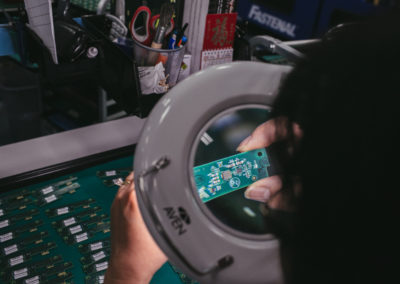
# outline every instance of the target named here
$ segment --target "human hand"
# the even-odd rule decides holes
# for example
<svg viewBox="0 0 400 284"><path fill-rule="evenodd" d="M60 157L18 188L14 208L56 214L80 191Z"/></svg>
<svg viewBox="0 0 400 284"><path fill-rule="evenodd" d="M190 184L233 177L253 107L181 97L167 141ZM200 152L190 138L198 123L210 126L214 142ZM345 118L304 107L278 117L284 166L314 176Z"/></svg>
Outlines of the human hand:
<svg viewBox="0 0 400 284"><path fill-rule="evenodd" d="M116 195L111 208L111 255L108 268L105 277L105 283L115 283L119 284L126 283L134 283L136 284L149 283L155 272L166 262L167 258L154 241L147 229L140 212L137 202L136 194L134 186L134 177L133 172L127 178L124 183L119 189Z"/></svg>
<svg viewBox="0 0 400 284"><path fill-rule="evenodd" d="M277 208L284 209L286 204L282 197L279 193L282 188L282 180L280 176L271 176L260 180L250 185L245 192L245 198L268 203L271 208ZM251 135L241 142L237 149L240 152L244 152L256 149L267 147L276 142L284 140L288 136L286 131L283 128L278 136L276 127L277 123L276 119L272 119L260 125L253 131ZM296 138L301 138L302 133L298 124L292 124L293 132Z"/></svg>

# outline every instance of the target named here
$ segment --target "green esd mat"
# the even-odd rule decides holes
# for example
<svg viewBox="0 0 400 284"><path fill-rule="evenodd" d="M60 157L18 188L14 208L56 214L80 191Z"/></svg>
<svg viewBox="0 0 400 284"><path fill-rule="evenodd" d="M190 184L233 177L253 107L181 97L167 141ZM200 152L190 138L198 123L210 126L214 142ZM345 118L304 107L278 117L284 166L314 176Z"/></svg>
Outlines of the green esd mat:
<svg viewBox="0 0 400 284"><path fill-rule="evenodd" d="M133 163L133 157L126 157L40 183L7 192L0 195L0 283L23 283L27 280L37 283L64 283L102 283L110 252L110 207L118 188L115 184L124 179L130 171ZM170 264L166 263L155 275L150 283L181 283L187 278L182 274L175 271Z"/></svg>

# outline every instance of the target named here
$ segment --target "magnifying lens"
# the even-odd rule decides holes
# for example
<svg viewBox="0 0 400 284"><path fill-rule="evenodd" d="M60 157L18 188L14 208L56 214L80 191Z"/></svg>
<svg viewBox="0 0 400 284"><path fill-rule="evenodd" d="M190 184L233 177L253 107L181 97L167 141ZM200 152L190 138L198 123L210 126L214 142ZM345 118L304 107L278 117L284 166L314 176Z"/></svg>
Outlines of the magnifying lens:
<svg viewBox="0 0 400 284"><path fill-rule="evenodd" d="M159 101L148 118L137 146L135 156L135 180L139 206L146 224L154 239L167 256L169 261L181 269L185 274L201 283L283 283L279 251L279 242L273 235L263 217L262 204L245 198L244 193L247 186L257 180L272 175L273 168L267 149L258 149L244 153L235 152L238 146L257 126L270 118L271 107L283 78L293 69L288 66L251 62L237 62L208 68L193 75L176 86Z"/></svg>

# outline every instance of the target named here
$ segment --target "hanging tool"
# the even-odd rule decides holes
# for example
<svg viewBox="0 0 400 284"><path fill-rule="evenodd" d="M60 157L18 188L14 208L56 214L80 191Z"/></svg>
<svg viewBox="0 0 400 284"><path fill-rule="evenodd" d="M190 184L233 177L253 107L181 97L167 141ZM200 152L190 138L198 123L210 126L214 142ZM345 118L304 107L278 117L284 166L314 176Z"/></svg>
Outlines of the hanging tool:
<svg viewBox="0 0 400 284"><path fill-rule="evenodd" d="M121 22L125 24L125 0L116 0L115 9L115 16L119 18L121 21Z"/></svg>
<svg viewBox="0 0 400 284"><path fill-rule="evenodd" d="M105 14L105 15L111 22L111 27L109 36L110 40L114 41L116 39L125 37L128 32L128 30L125 25L125 0L117 0L115 5L115 15L109 14L111 13L106 13L107 5L109 4L110 0L100 0L98 4L96 13L99 15Z"/></svg>

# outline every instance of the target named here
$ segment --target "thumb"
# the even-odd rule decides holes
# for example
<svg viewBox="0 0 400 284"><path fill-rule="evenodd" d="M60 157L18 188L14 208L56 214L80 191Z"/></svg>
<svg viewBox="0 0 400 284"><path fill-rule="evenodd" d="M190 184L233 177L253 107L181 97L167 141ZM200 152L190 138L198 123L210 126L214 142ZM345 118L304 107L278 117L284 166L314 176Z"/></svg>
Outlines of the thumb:
<svg viewBox="0 0 400 284"><path fill-rule="evenodd" d="M282 179L278 176L272 176L265 178L258 181L250 185L247 189L244 194L247 199L251 199L257 201L263 202L267 202L272 197L281 190L282 186Z"/></svg>

